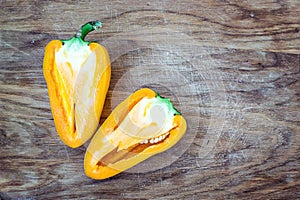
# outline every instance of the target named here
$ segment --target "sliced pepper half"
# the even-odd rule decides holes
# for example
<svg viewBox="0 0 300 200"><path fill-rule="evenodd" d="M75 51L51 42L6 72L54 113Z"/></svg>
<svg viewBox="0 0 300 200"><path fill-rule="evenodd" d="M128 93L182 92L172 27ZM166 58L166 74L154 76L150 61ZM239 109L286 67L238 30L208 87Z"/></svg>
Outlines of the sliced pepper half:
<svg viewBox="0 0 300 200"><path fill-rule="evenodd" d="M48 43L45 49L43 68L44 75L47 85L52 113L57 131L60 137L65 144L74 148L80 146L88 140L95 132L99 122L100 117L109 85L111 73L111 69L109 55L104 47L94 42L85 41L84 38L90 31L96 30L101 26L101 22L97 21L85 23L72 39L66 40L54 40Z"/></svg>
<svg viewBox="0 0 300 200"><path fill-rule="evenodd" d="M173 106L169 99L163 98L152 90L147 88L143 88L130 95L127 99L117 106L98 130L94 136L86 151L84 162L84 167L86 175L94 179L106 179L130 168L148 158L152 156L168 149L177 143L184 134L186 130L186 121L181 115Z"/></svg>

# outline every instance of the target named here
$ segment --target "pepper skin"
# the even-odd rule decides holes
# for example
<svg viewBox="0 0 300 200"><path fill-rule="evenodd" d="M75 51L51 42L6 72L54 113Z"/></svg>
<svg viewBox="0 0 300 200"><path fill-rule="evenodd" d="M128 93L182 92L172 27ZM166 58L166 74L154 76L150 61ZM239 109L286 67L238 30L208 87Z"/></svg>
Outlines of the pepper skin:
<svg viewBox="0 0 300 200"><path fill-rule="evenodd" d="M106 48L94 42L84 41L85 36L91 31L96 30L101 26L101 22L97 21L89 22L82 26L75 36L68 40L54 40L48 43L45 49L43 68L44 75L47 85L51 109L57 131L62 141L70 147L75 148L80 146L86 142L95 132L98 125L104 103L110 80L111 72L110 60Z"/></svg>
<svg viewBox="0 0 300 200"><path fill-rule="evenodd" d="M186 131L186 121L181 115L173 106L169 99L161 97L152 90L147 88L143 88L135 92L115 108L93 137L91 142L88 147L85 155L84 164L85 173L89 177L95 179L106 179L130 168L148 158L154 155L164 151L172 147L179 141Z"/></svg>

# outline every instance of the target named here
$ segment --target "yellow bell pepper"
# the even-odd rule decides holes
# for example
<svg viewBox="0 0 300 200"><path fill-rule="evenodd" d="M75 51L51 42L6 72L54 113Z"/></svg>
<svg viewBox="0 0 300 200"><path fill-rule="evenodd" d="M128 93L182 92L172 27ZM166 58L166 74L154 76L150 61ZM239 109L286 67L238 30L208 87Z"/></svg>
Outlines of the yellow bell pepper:
<svg viewBox="0 0 300 200"><path fill-rule="evenodd" d="M94 42L85 41L84 38L90 31L96 30L101 26L101 22L97 21L85 23L72 39L66 40L54 40L48 43L45 49L43 68L44 76L47 84L50 103L56 129L62 141L67 145L73 148L80 146L86 142L95 132L98 125L104 103L110 80L111 72L110 60L106 49L102 46Z"/></svg>
<svg viewBox="0 0 300 200"><path fill-rule="evenodd" d="M135 92L115 108L93 137L87 149L84 160L84 167L86 175L94 179L106 179L130 168L148 158L154 155L164 151L170 148L177 143L184 134L186 130L186 121L181 115L173 106L169 99L163 98L150 89L144 88Z"/></svg>

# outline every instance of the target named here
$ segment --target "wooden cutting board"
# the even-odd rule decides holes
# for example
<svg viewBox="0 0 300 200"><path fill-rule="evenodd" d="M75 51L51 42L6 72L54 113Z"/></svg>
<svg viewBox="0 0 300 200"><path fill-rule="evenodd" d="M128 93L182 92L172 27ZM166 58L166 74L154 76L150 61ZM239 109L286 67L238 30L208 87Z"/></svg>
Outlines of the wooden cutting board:
<svg viewBox="0 0 300 200"><path fill-rule="evenodd" d="M300 139L300 77L299 73L300 33L300 2L296 0L268 1L185 1L63 1L1 1L0 25L0 199L125 199L300 199L300 168L299 159ZM164 153L156 156L128 171L106 180L96 181L85 176L83 169L83 157L88 143L77 149L68 148L60 140L55 129L42 70L44 47L50 40L70 38L81 25L92 20L102 20L104 25L100 31L91 33L87 39L99 42L107 48L112 62L112 78L100 125L113 109L132 92L141 87L149 87L155 89L163 96L170 98L188 121L188 129L183 139L175 147Z"/></svg>

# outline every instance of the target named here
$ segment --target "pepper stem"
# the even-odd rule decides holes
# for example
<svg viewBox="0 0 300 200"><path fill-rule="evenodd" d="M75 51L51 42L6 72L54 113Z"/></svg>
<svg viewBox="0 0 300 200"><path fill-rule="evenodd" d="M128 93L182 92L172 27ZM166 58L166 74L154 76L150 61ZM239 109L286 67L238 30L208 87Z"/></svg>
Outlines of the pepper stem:
<svg viewBox="0 0 300 200"><path fill-rule="evenodd" d="M90 22L89 22L83 25L82 26L76 33L75 36L76 38L80 38L84 41L85 36L90 32L96 30L98 30L101 26L102 28L102 23L99 21L92 21Z"/></svg>
<svg viewBox="0 0 300 200"><path fill-rule="evenodd" d="M167 98L161 97L156 91L156 98L160 100L162 102L166 104L171 112L175 115L181 115L181 113L176 109L172 103L169 98Z"/></svg>

